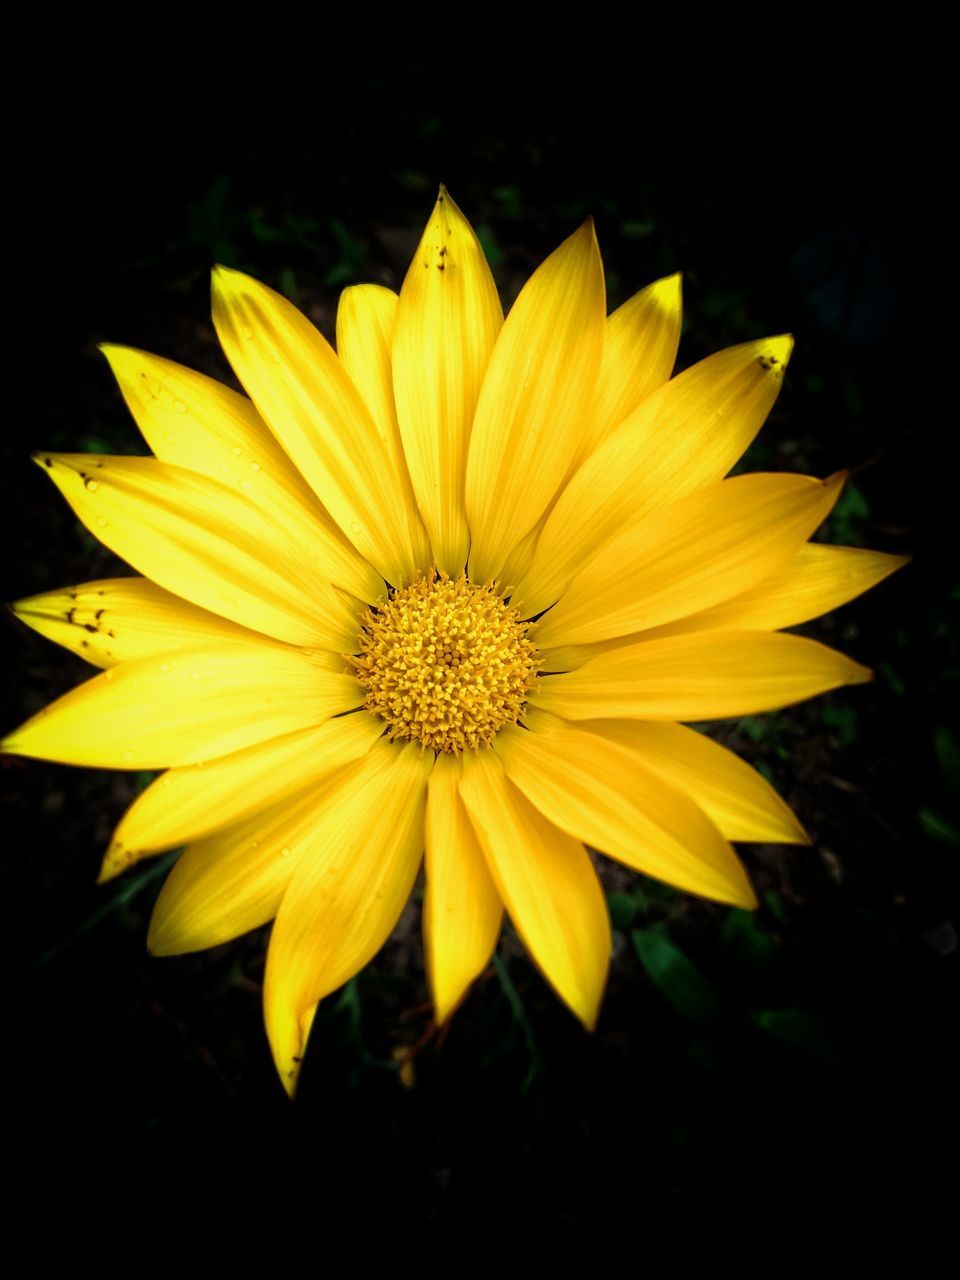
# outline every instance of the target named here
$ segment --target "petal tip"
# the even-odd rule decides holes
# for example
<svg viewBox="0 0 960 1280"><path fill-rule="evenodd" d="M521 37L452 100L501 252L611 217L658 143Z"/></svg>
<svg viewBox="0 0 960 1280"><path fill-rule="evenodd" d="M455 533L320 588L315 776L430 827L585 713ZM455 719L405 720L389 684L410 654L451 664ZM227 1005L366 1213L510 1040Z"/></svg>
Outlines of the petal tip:
<svg viewBox="0 0 960 1280"><path fill-rule="evenodd" d="M96 882L99 885L104 884L114 879L130 866L129 852L123 846L116 842L112 842L105 853Z"/></svg>
<svg viewBox="0 0 960 1280"><path fill-rule="evenodd" d="M760 363L776 376L782 377L783 373L790 361L795 344L794 336L790 334L783 334L764 340L759 344L761 348Z"/></svg>
<svg viewBox="0 0 960 1280"><path fill-rule="evenodd" d="M664 310L673 311L680 305L682 298L682 272L676 272L655 281L649 286L650 296L657 306Z"/></svg>

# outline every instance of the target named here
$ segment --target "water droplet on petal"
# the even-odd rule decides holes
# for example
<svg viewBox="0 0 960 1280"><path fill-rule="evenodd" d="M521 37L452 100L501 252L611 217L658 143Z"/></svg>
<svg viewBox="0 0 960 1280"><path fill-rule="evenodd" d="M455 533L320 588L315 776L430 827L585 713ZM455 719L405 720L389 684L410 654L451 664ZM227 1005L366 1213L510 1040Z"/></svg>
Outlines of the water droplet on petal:
<svg viewBox="0 0 960 1280"><path fill-rule="evenodd" d="M187 406L184 402L180 400L176 400L174 405L176 412L181 414L185 414L187 410Z"/></svg>
<svg viewBox="0 0 960 1280"><path fill-rule="evenodd" d="M250 481L244 480L241 484L241 488L245 491L251 491L252 486Z"/></svg>
<svg viewBox="0 0 960 1280"><path fill-rule="evenodd" d="M285 858L291 856L291 848L284 846L281 850L281 856Z"/></svg>
<svg viewBox="0 0 960 1280"><path fill-rule="evenodd" d="M96 519L97 526L103 528L107 527L107 520L103 517L98 516Z"/></svg>
<svg viewBox="0 0 960 1280"><path fill-rule="evenodd" d="M234 456L238 457L242 456L243 449L239 446L234 446L231 451Z"/></svg>
<svg viewBox="0 0 960 1280"><path fill-rule="evenodd" d="M122 751L122 759L124 763L129 763L134 759L134 755L133 750L127 749Z"/></svg>
<svg viewBox="0 0 960 1280"><path fill-rule="evenodd" d="M176 438L174 434L170 432L166 432L164 438L164 440L167 445L174 445L176 441Z"/></svg>
<svg viewBox="0 0 960 1280"><path fill-rule="evenodd" d="M261 469L261 465L254 461L251 465L251 470L258 473Z"/></svg>
<svg viewBox="0 0 960 1280"><path fill-rule="evenodd" d="M242 334L244 338L249 340L253 338L254 335L253 330L250 326L243 326L242 330Z"/></svg>
<svg viewBox="0 0 960 1280"><path fill-rule="evenodd" d="M353 521L351 524L351 528L352 532L357 533L361 531L361 524L357 521Z"/></svg>
<svg viewBox="0 0 960 1280"><path fill-rule="evenodd" d="M99 482L92 479L85 480L85 488L91 492L96 492L99 487Z"/></svg>

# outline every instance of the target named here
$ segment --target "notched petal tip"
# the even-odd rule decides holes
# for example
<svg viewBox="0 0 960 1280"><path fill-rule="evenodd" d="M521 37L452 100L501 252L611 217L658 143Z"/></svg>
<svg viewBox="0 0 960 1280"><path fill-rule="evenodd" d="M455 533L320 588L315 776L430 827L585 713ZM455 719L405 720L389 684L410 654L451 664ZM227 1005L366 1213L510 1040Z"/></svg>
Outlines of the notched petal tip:
<svg viewBox="0 0 960 1280"><path fill-rule="evenodd" d="M789 333L759 340L755 344L758 362L760 366L769 372L777 379L781 379L790 360L795 344L793 336Z"/></svg>

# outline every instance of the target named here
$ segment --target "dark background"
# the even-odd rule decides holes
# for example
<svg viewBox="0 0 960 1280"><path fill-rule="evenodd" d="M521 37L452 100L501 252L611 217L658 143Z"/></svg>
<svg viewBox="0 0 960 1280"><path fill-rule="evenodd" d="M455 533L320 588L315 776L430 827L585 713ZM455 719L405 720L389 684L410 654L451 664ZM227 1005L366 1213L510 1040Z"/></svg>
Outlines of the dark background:
<svg viewBox="0 0 960 1280"><path fill-rule="evenodd" d="M266 932L199 956L154 961L145 954L146 923L161 880L153 863L102 889L93 884L111 828L144 779L3 758L5 1122L28 1200L39 1185L52 1203L128 1211L162 1186L185 1212L203 1214L204 1197L284 1206L295 1233L355 1228L354 1241L414 1258L453 1243L544 1263L609 1246L638 1251L670 1219L724 1222L722 1240L743 1242L771 1221L789 1238L868 1215L885 1230L940 1209L956 1059L951 1047L960 749L948 705L956 686L954 496L945 416L924 407L923 386L948 380L952 356L934 330L924 290L953 267L939 224L937 106L872 63L812 56L792 72L657 75L608 49L603 65L573 47L439 68L431 34L420 52L394 62L337 55L339 70L262 74L254 46L210 87L217 63L181 66L168 48L162 68L49 77L56 123L17 125L7 157L16 176L8 257L13 332L6 370L15 392L4 423L4 600L114 572L111 557L84 533L28 456L35 449L143 452L96 342L135 344L229 379L209 321L209 266L218 261L247 270L293 297L331 338L339 288L366 279L398 286L441 179L479 230L505 300L587 213L595 214L612 305L663 273L685 271L685 323L678 368L746 338L792 330L798 341L784 391L746 465L826 474L847 466L853 478L826 532L829 540L913 555L913 564L863 599L803 629L877 669L876 681L775 715L718 725L717 735L769 774L816 840L812 849L748 846L742 852L764 903L755 917L689 898L606 865L617 948L599 1030L587 1037L530 966L511 935L444 1037L430 1036L415 902L380 958L319 1012L296 1104L288 1103L273 1073L259 1006ZM8 619L4 731L83 678L90 669ZM418 1042L407 1087L396 1062Z"/></svg>

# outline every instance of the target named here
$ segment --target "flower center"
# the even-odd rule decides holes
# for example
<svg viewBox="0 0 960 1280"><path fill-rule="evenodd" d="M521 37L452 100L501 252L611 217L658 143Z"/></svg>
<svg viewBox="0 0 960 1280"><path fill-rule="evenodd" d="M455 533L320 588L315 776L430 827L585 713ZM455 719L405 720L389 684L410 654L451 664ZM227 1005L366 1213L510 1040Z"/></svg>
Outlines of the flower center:
<svg viewBox="0 0 960 1280"><path fill-rule="evenodd" d="M359 639L359 654L351 659L358 678L367 691L364 706L386 722L390 738L419 740L425 748L453 753L490 744L503 724L517 722L536 676L536 649L528 635L529 627L492 587L472 584L463 573L455 581L443 572L429 575L393 592L388 600L367 612Z"/></svg>

